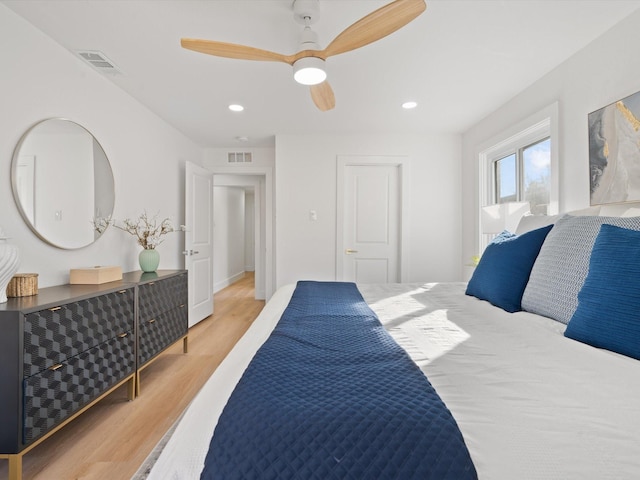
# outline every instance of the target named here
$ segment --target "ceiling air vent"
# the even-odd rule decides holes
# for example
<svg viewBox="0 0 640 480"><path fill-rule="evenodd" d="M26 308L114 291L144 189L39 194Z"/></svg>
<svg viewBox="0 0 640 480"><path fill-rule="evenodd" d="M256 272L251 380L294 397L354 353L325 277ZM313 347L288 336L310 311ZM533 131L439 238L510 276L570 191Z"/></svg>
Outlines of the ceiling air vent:
<svg viewBox="0 0 640 480"><path fill-rule="evenodd" d="M252 163L252 152L228 152L228 163Z"/></svg>
<svg viewBox="0 0 640 480"><path fill-rule="evenodd" d="M120 70L116 67L114 63L105 56L102 52L98 51L78 51L75 53L86 62L96 69L102 73L109 74L121 74Z"/></svg>

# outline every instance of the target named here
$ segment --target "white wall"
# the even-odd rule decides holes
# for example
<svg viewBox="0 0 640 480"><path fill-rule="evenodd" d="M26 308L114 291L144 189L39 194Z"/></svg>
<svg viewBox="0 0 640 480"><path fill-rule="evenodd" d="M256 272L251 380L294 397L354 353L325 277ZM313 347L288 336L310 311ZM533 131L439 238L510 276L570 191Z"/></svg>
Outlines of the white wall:
<svg viewBox="0 0 640 480"><path fill-rule="evenodd" d="M3 186L0 190L0 226L23 253L19 272L38 272L40 287L68 282L68 269L97 265L121 265L124 271L138 269L137 256L140 249L130 235L111 228L93 245L77 250L68 251L49 246L37 238L23 221L12 197L9 173L13 150L23 133L35 123L45 118L64 117L83 125L99 140L113 167L116 192L115 217L119 219L129 216L137 217L145 208L150 214L160 213L161 217L170 217L176 225L184 223L184 161L202 164L202 150L195 144L95 71L4 6L0 5L0 61L3 73L0 77L0 169ZM183 244L182 234L174 233L159 248L161 256L160 268L182 268L185 262L181 252ZM72 182L61 182L60 188L72 189Z"/></svg>
<svg viewBox="0 0 640 480"><path fill-rule="evenodd" d="M463 240L462 264L467 263L469 258L476 254L478 194L478 148L485 142L556 101L559 103L559 149L560 185L559 211L564 212L589 206L589 182L587 117L589 113L640 90L640 56L635 54L636 45L640 44L640 11L628 17L609 31L532 85L486 118L464 133L462 144Z"/></svg>
<svg viewBox="0 0 640 480"><path fill-rule="evenodd" d="M245 242L245 253L244 257L245 263L245 271L254 272L255 270L255 196L253 192L245 191L245 236L244 234Z"/></svg>
<svg viewBox="0 0 640 480"><path fill-rule="evenodd" d="M243 277L245 270L245 196L244 189L239 187L213 186L214 216L214 293Z"/></svg>
<svg viewBox="0 0 640 480"><path fill-rule="evenodd" d="M461 279L460 256L461 215L460 180L460 136L451 134L411 135L360 134L356 135L277 135L276 140L276 287L302 279L336 280L336 209L337 155L407 155L410 161L409 252L410 271L407 277L409 281L453 281ZM309 210L317 211L317 221L309 221Z"/></svg>

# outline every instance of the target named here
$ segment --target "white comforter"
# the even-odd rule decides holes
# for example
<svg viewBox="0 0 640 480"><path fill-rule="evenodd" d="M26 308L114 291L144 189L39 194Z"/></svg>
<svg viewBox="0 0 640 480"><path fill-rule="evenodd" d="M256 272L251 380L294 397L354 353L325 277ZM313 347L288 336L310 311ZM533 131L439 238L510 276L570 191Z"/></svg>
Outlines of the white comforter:
<svg viewBox="0 0 640 480"><path fill-rule="evenodd" d="M457 420L481 479L495 480L534 479L640 479L640 361L594 348L563 337L564 325L552 320L524 312L509 314L485 302L464 295L465 283L421 284L358 285L360 290L385 327L423 370ZM294 287L286 286L277 291L260 315L194 400L155 464L149 478L185 480L199 478L214 427L228 397L255 352L267 338L287 304Z"/></svg>

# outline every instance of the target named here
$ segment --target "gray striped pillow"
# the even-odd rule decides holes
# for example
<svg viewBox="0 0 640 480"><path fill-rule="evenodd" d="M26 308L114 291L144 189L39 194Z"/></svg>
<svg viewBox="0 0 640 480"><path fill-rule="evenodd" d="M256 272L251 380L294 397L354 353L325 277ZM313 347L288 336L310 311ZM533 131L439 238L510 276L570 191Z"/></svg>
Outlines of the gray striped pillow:
<svg viewBox="0 0 640 480"><path fill-rule="evenodd" d="M544 242L534 265L522 298L522 306L523 310L549 317L565 324L569 322L578 305L578 293L582 287L588 272L591 252L602 223L634 230L640 230L640 217L631 217L627 218L596 216L577 216L565 215L558 220Z"/></svg>

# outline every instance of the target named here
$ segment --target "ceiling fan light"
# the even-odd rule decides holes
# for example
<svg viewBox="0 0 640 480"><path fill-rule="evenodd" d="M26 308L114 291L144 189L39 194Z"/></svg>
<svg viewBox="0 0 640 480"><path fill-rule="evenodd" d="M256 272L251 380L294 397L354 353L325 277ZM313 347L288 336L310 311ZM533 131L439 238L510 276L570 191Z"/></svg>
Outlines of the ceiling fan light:
<svg viewBox="0 0 640 480"><path fill-rule="evenodd" d="M295 62L293 65L294 73L294 79L299 83L305 85L316 85L324 82L327 76L326 72L324 69L324 60L317 57L303 57Z"/></svg>

